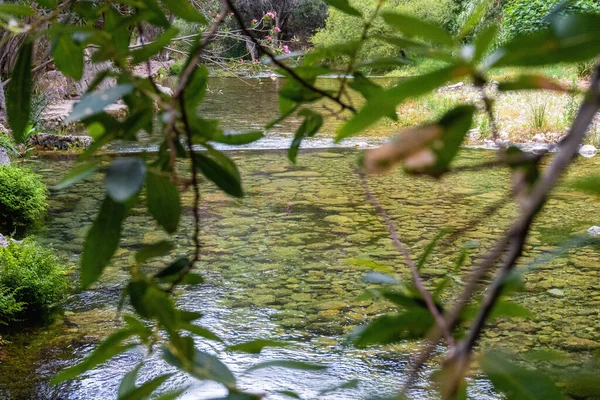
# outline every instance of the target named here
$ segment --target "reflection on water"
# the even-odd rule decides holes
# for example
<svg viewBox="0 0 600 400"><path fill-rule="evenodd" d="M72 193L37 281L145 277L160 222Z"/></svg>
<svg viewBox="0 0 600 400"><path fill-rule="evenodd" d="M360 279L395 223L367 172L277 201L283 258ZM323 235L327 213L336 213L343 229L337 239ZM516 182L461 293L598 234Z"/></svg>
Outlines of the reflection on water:
<svg viewBox="0 0 600 400"><path fill-rule="evenodd" d="M419 347L411 342L360 351L344 344L344 334L389 309L389 304L360 298L366 286L359 278L368 270L359 260L371 260L383 265L403 279L409 279L409 273L389 241L386 231L367 202L353 170L359 152L351 150L304 151L296 167L289 164L283 151L243 151L231 153L241 170L247 195L242 201L226 197L207 182L202 187L202 270L208 283L182 292L178 302L186 309L205 313L200 324L212 328L230 344L257 338L279 338L294 341L294 347L268 350L259 356L227 354L221 345L198 341L198 347L217 354L238 374L257 361L285 358L330 364L326 372L266 371L240 376L240 386L259 392L294 390L308 398L357 399L393 394L402 384L402 372L410 354ZM9 390L16 398L113 399L121 376L143 358L143 349L132 351L91 372L82 379L59 388L50 388L46 382L58 368L80 360L101 338L116 328L115 313L121 290L127 279L131 249L166 238L139 205L128 219L120 249L100 285L69 300L65 317L53 327L17 340L0 365L0 397ZM484 336L483 344L526 354L531 350L552 348L567 354L571 360L560 366L561 372L576 371L600 346L600 331L597 318L600 307L600 267L597 248L572 249L568 256L551 262L525 276L525 292L515 295L515 301L533 311L529 320L502 318L495 321ZM402 236L416 256L442 227L465 228L478 211L498 201L508 188L509 176L505 171L469 172L448 176L438 182L427 179L412 179L397 171L371 180L372 188L398 225ZM97 175L66 192L52 194L47 229L41 237L75 263L85 234L104 195L101 175ZM562 188L548 202L546 211L538 218L526 249L523 265L548 252L573 234L585 232L591 225L598 225L598 200ZM477 246L466 268L504 231L516 208L510 204L495 215L485 216L479 229L471 229L457 244L437 250L422 273L431 287L451 269L457 250L468 240ZM190 192L183 195L184 217L176 237L177 247L166 259L149 262L148 270L160 268L167 260L184 254L191 249L192 197ZM188 383L190 387L184 398L212 398L223 389L177 375L168 384ZM44 159L36 167L50 186L56 183L73 162ZM470 397L478 399L498 398L485 379L474 379ZM360 388L318 396L319 391L351 379L361 379ZM140 375L151 378L169 369L157 358L152 356ZM428 390L429 371L423 373L413 397L425 399L437 397ZM483 150L464 150L459 162L470 163L493 156ZM599 158L579 161L571 176L577 176L600 166ZM19 381L9 378L16 369L21 376Z"/></svg>

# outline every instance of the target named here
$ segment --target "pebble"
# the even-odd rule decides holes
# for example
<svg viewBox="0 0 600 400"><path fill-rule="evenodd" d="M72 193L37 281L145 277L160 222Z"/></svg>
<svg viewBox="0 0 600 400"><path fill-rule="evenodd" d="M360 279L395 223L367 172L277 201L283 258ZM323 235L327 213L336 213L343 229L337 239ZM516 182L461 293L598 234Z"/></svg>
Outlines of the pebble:
<svg viewBox="0 0 600 400"><path fill-rule="evenodd" d="M579 153L582 156L586 158L590 158L594 156L595 156L598 151L594 146L590 145L585 145L580 148Z"/></svg>
<svg viewBox="0 0 600 400"><path fill-rule="evenodd" d="M600 237L600 226L593 226L587 230L588 234L589 234L594 237Z"/></svg>

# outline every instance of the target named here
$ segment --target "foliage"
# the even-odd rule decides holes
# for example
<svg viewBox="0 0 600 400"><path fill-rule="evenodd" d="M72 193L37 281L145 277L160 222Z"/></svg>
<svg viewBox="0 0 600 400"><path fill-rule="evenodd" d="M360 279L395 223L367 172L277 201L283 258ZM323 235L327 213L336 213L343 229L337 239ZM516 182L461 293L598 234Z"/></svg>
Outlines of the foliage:
<svg viewBox="0 0 600 400"><path fill-rule="evenodd" d="M548 26L546 18L551 11L562 2L560 0L508 0L503 8L502 23L502 28L504 40L510 39L518 35L530 34L538 31ZM575 0L568 3L565 12L570 13L576 12L591 13L596 13L600 12L600 4L594 0Z"/></svg>
<svg viewBox="0 0 600 400"><path fill-rule="evenodd" d="M317 47L329 47L359 39L361 38L363 26L360 19L334 8L330 8L325 27L317 31L311 41ZM457 9L453 0L442 0L438 1L426 0L409 1L405 0L392 0L385 3L383 10L404 13L422 18L437 25L447 27L451 26L456 17ZM362 47L358 56L358 61L366 61L379 58L390 57L400 57L401 53L397 46L379 40L368 40ZM375 12L377 1L373 0L356 0L351 3L364 15L369 16ZM377 35L390 35L394 33L394 29L385 23L382 18L377 17L372 25L371 32ZM409 50L405 50L409 56L414 57Z"/></svg>
<svg viewBox="0 0 600 400"><path fill-rule="evenodd" d="M68 286L64 268L59 262L53 251L37 244L29 238L21 243L12 242L5 248L0 248L0 325L39 324L50 320L56 307L65 296Z"/></svg>
<svg viewBox="0 0 600 400"><path fill-rule="evenodd" d="M119 84L103 90L93 85L75 107L66 122L78 121L97 132L95 144L80 157L86 163L78 165L59 186L65 188L90 174L98 165L88 161L102 145L115 140L136 141L140 131L159 136L161 145L156 153L115 158L105 172L106 195L86 238L81 259L81 279L84 290L99 281L118 248L128 216L145 191L148 214L174 240L182 216L181 191L192 190L193 250L168 262L158 273L151 273L143 267L151 259L168 254L174 247L170 240L146 245L132 259L123 296L135 314L124 316L122 328L103 341L85 360L55 376L54 384L71 379L140 344L150 352L159 351L165 362L194 378L221 383L228 393L223 399L256 399L262 397L240 390L235 375L215 355L195 348L194 337L222 341L214 332L195 323L202 315L179 308L176 297L180 286L201 284L204 278L196 271L200 257L201 202L200 181L204 178L235 199L245 196L241 173L228 155L216 149L215 144L242 145L261 139L264 132L226 134L217 121L204 118L198 109L207 91L208 71L197 63L210 52L213 35L195 35L172 97L161 92L150 78L133 75L130 61L145 62L164 48L162 39L134 50L130 46L134 32L140 33L140 20L172 34L171 23L156 1L78 2L71 10L86 23L67 26L55 18L60 12L38 15L51 29L29 30L30 22L11 22L11 30L25 35L13 76L15 82L10 91L15 101L9 110L10 124L21 142L25 126L19 118L29 115L33 42L38 35L47 34L55 41L67 36L57 57L82 63L84 47L94 48L93 62L111 61L118 69L96 77L96 84L111 75ZM527 36L517 35L492 52L493 44L499 41L498 26L493 24L477 30L478 8L466 15L455 34L448 29L454 14L453 1L419 2L390 1L385 7L383 2L324 0L331 8L326 28L314 38L321 46L305 56L295 68L277 56L290 52L276 40L283 11L268 11L249 25L233 1L226 1L228 8L204 15L184 0L160 0L161 4L189 23L199 23L211 32L220 32L205 19L224 26L237 22L243 35L261 50L287 79L279 91L279 116L264 128L268 129L291 116L304 120L293 137L288 156L294 163L303 139L317 135L326 117L343 118L336 141L358 135L384 118L398 120L397 108L408 100L436 92L440 87L459 79L470 79L482 93L481 97L495 140L493 102L485 90L493 67L537 67L590 61L600 54L600 16L588 14L551 15L547 28ZM441 114L437 119L401 132L394 140L363 154L359 175L369 201L387 226L394 246L403 256L413 278L411 283L400 283L396 277L368 274L371 294L394 304L396 312L378 317L351 336L356 346L394 343L408 339L428 339L425 345L435 346L442 339L450 349L440 368L439 387L443 398L464 397L473 350L488 320L500 316L527 317L529 313L506 296L523 285L519 274L514 273L531 225L552 189L572 161L598 108L600 89L596 78L562 150L552 159L548 174L539 170L544 155L529 155L515 147L499 147L498 161L490 166L505 168L513 174L515 197L520 201L521 211L504 237L486 254L477 255L482 261L462 287L461 299L454 305L444 302L447 288L462 282L454 277L469 258L469 247L458 250L455 263L430 292L419 273L440 241L458 239L442 230L415 261L382 206L368 189L364 172L383 172L401 164L408 174L438 177L457 172L454 160L474 122L477 107L473 104L431 104ZM498 391L512 398L556 399L561 395L551 381L517 367L491 352L479 361ZM398 56L404 52L440 62L430 70L384 88L359 72L367 59L371 66L404 65ZM526 72L499 83L498 90L564 90L557 81ZM123 376L119 390L120 398L149 397L170 375L164 375L137 386L138 366ZM282 360L259 363L243 372L272 367L319 370L325 366ZM120 99L128 106L129 114L119 121L104 112L106 106ZM230 351L260 352L265 346L279 345L278 340L229 346ZM338 89L321 88L316 78L342 71ZM33 8L15 6L3 9L14 17L36 14ZM476 286L497 265L502 263L493 282L483 290ZM350 88L365 98L359 109L351 103L346 93ZM62 59L55 65L65 73L73 73L72 67ZM189 169L183 176L174 167L182 160ZM331 69L330 59L343 60L342 68ZM51 2L40 1L40 6L52 8ZM531 384L534 379L544 384L539 387ZM586 188L595 181L579 183ZM490 165L479 166L483 174Z"/></svg>
<svg viewBox="0 0 600 400"><path fill-rule="evenodd" d="M4 166L0 166L0 231L4 234L11 234L15 231L21 233L29 226L40 220L46 211L47 205L46 200L47 190L44 184L36 174L28 169L19 167L14 165L8 165Z"/></svg>

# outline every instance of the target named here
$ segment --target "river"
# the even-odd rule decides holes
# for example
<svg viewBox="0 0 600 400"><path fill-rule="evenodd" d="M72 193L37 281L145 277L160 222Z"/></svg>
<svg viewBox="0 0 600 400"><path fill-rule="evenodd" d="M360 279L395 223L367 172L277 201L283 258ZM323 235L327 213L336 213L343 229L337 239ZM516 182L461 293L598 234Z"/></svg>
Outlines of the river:
<svg viewBox="0 0 600 400"><path fill-rule="evenodd" d="M300 360L330 365L326 371L267 370L239 377L240 386L258 393L292 389L309 399L368 399L394 394L401 386L408 358L420 346L413 342L361 350L346 344L345 337L352 329L391 309L389 304L360 297L369 286L360 280L369 269L363 260L376 261L403 280L411 277L389 240L386 230L367 201L353 169L361 152L355 148L375 144L367 139L358 139L346 148L332 148L327 140L309 142L295 166L287 162L285 148L298 120L279 125L263 144L229 153L239 166L247 195L243 200L231 199L206 182L202 186L202 247L201 271L207 283L181 291L178 302L187 310L203 312L200 324L210 328L231 344L259 338L287 339L295 344L288 348L267 350L258 356L227 353L223 346L198 340L196 346L218 355L237 375L256 362L274 359ZM114 399L121 377L146 356L147 360L139 375L147 379L171 369L155 355L149 356L137 348L84 375L82 379L54 388L47 383L57 371L82 359L101 339L118 327L116 316L121 290L126 283L132 250L166 237L147 215L141 203L127 219L121 247L99 284L90 290L73 294L66 303L64 315L51 326L16 336L0 355L0 399ZM600 347L600 255L598 246L570 250L565 256L543 263L524 276L525 288L512 299L532 312L529 319L503 318L493 321L483 337L482 348L501 348L552 374L557 381L570 373L582 375L599 373L583 366ZM465 227L478 212L501 199L509 191L510 175L506 170L455 173L438 181L409 177L398 170L371 180L372 189L399 227L400 235L417 256L440 229ZM41 241L55 247L67 264L76 266L84 238L105 193L99 173L65 192L51 193L46 228L38 234ZM599 200L573 191L562 184L535 222L521 265L525 267L592 225L600 225ZM212 79L204 115L222 118L227 131L257 129L276 115L276 83L267 78L252 88L235 79ZM457 252L468 241L475 249L457 281L505 230L517 208L510 203L495 214L484 217L480 226L470 230L454 244L435 250L422 274L430 287L450 271ZM167 258L148 264L148 270L158 269L165 262L191 251L192 193L183 194L184 215L176 236L177 246ZM75 164L73 159L50 154L30 163L51 187ZM177 374L165 386L190 385L183 399L208 399L223 393L223 389ZM470 381L469 398L485 400L501 398L485 378L476 374ZM420 399L437 398L430 388L430 370L424 370L411 396ZM579 160L569 175L570 179L600 168L600 157ZM494 157L491 151L464 149L457 163L470 164ZM319 391L351 379L360 379L359 387L320 395ZM559 361L541 361L534 356L550 348L565 356ZM153 150L148 142L139 148L121 144L112 148L117 152ZM599 396L580 385L567 390L582 398ZM269 399L285 398L272 394Z"/></svg>

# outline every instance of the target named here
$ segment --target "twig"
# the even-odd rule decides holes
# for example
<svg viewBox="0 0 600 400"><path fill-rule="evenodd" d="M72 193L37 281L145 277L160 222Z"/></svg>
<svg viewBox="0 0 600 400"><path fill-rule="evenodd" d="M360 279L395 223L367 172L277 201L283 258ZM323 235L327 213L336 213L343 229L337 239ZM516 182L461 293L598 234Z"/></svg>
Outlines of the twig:
<svg viewBox="0 0 600 400"><path fill-rule="evenodd" d="M403 256L406 263L409 267L415 285L422 297L429 311L432 315L437 325L443 334L448 345L451 350L454 346L454 339L449 330L447 324L436 305L429 291L424 287L423 282L417 267L408 250L404 244L400 240L397 229L389 216L383 207L372 193L368 185L365 174L359 170L358 174L367 198L372 205L377 211L380 217L384 222L390 234L390 236L395 247Z"/></svg>
<svg viewBox="0 0 600 400"><path fill-rule="evenodd" d="M258 40L248 29L245 25L242 17L238 10L236 9L231 0L224 0L229 7L244 34L248 36L271 60L275 64L283 70L296 81L306 88L320 95L333 101L342 107L342 109L347 109L354 113L357 111L352 105L346 103L327 92L309 83L300 76L291 68L281 61L269 50L260 44Z"/></svg>

